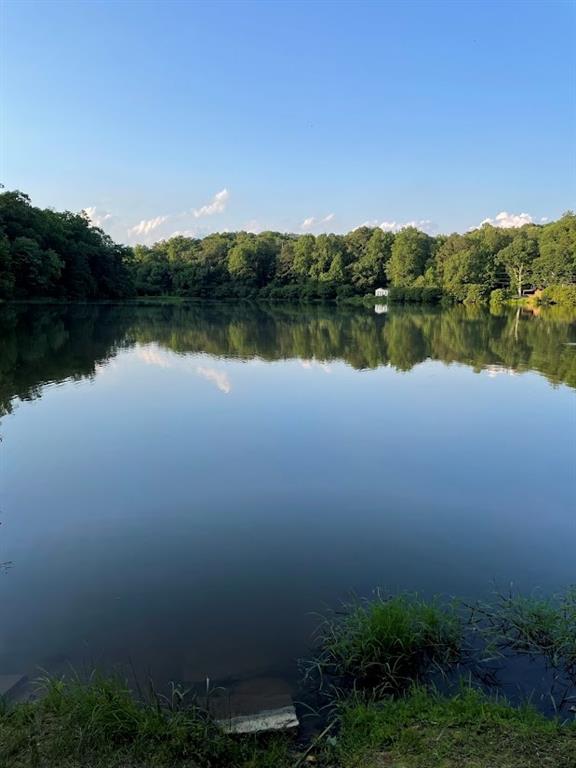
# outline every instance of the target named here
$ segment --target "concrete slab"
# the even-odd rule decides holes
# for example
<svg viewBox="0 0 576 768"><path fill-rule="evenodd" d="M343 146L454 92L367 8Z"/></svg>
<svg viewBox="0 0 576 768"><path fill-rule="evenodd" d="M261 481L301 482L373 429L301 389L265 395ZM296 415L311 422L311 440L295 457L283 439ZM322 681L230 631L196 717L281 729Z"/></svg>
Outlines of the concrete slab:
<svg viewBox="0 0 576 768"><path fill-rule="evenodd" d="M265 710L253 715L238 716L225 720L217 720L219 724L226 733L241 734L258 733L272 731L283 731L293 729L298 727L299 723L294 707L291 703L290 705L282 708L271 710Z"/></svg>
<svg viewBox="0 0 576 768"><path fill-rule="evenodd" d="M298 727L299 723L293 703L291 690L284 680L276 678L258 678L241 682L227 689L214 691L207 703L210 712L225 731L231 733L254 733L266 731L286 730Z"/></svg>

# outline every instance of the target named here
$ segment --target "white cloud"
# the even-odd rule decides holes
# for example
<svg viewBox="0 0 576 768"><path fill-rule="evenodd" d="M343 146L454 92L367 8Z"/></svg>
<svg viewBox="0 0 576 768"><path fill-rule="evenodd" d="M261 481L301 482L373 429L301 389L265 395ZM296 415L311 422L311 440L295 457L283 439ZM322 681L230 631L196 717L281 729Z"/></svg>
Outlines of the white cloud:
<svg viewBox="0 0 576 768"><path fill-rule="evenodd" d="M146 364L166 369L173 367L171 362L168 356L156 346L149 345L141 348L137 348L136 355L140 360Z"/></svg>
<svg viewBox="0 0 576 768"><path fill-rule="evenodd" d="M332 370L329 364L319 361L315 359L308 359L300 358L299 361L301 367L307 370L311 370L316 367L321 369L325 374L331 374Z"/></svg>
<svg viewBox="0 0 576 768"><path fill-rule="evenodd" d="M142 236L147 237L152 232L168 220L169 216L158 216L148 220L142 220L136 225L132 227L127 231L130 236Z"/></svg>
<svg viewBox="0 0 576 768"><path fill-rule="evenodd" d="M113 215L105 211L100 211L94 206L90 206L83 209L83 211L89 219L92 225L101 229L105 223L113 219Z"/></svg>
<svg viewBox="0 0 576 768"><path fill-rule="evenodd" d="M195 228L191 228L193 229L177 230L171 233L168 238L180 237L189 238L197 238L201 234L201 230Z"/></svg>
<svg viewBox="0 0 576 768"><path fill-rule="evenodd" d="M424 232L430 232L432 228L432 221L428 219L424 220L413 220L404 222L390 221L383 221L378 225L383 231L390 232L398 232L407 227L413 227Z"/></svg>
<svg viewBox="0 0 576 768"><path fill-rule="evenodd" d="M483 368L483 371L491 378L495 378L500 375L516 376L517 372L513 369L498 365L488 365Z"/></svg>
<svg viewBox="0 0 576 768"><path fill-rule="evenodd" d="M136 348L136 357L147 365L154 366L163 369L174 369L187 374L194 373L215 384L218 389L225 394L229 394L232 390L232 386L227 373L208 366L198 366L193 364L192 360L185 357L178 356L173 353L168 353L155 344Z"/></svg>
<svg viewBox="0 0 576 768"><path fill-rule="evenodd" d="M480 227L485 224L489 224L496 227L507 228L516 228L533 223L533 217L526 213L514 214L503 211L498 213L494 219L490 218L486 218L480 223Z"/></svg>
<svg viewBox="0 0 576 768"><path fill-rule="evenodd" d="M199 218L216 214L221 213L225 210L229 197L229 193L227 189L224 189L215 194L211 202L202 206L198 209L193 209L192 213L195 218Z"/></svg>
<svg viewBox="0 0 576 768"><path fill-rule="evenodd" d="M197 367L197 373L207 380L214 383L220 391L228 395L232 389L230 381L226 373L210 367Z"/></svg>
<svg viewBox="0 0 576 768"><path fill-rule="evenodd" d="M330 213L325 216L321 218L317 218L313 216L304 219L301 225L301 230L309 230L315 227L320 227L333 221L335 217L335 213Z"/></svg>
<svg viewBox="0 0 576 768"><path fill-rule="evenodd" d="M253 219L245 223L245 224L242 228L243 231L254 234L258 234L262 231L262 227L256 219Z"/></svg>
<svg viewBox="0 0 576 768"><path fill-rule="evenodd" d="M432 220L425 219L401 222L395 221L379 221L375 219L363 222L359 227L365 227L380 228L386 232L398 232L407 227L413 227L424 232L430 233L433 231L434 227Z"/></svg>

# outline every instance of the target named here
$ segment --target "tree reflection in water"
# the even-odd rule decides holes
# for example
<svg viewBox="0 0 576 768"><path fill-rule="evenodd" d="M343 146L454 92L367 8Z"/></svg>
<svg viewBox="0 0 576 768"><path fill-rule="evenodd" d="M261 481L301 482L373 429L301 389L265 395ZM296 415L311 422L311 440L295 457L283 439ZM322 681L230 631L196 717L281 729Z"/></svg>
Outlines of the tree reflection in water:
<svg viewBox="0 0 576 768"><path fill-rule="evenodd" d="M485 308L460 305L444 309L392 307L386 314L371 310L320 305L224 303L195 303L176 305L5 305L0 311L0 416L11 411L14 398L26 400L41 396L43 385L68 379L94 378L98 366L115 356L120 349L153 342L179 354L204 353L227 358L278 360L296 358L345 362L358 370L388 365L405 372L427 359L468 365L477 370L538 371L554 385L565 384L576 388L576 325L569 318L551 309L536 316L529 312L504 311L496 315Z"/></svg>

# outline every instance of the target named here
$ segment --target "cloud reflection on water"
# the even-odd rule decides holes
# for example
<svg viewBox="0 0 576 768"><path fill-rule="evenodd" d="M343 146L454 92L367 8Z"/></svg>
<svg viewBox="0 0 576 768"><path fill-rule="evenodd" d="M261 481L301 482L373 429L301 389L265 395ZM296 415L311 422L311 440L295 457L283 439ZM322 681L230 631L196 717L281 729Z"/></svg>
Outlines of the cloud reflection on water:
<svg viewBox="0 0 576 768"><path fill-rule="evenodd" d="M215 384L218 390L228 395L232 390L232 386L227 372L208 366L199 366L194 361L187 358L170 354L165 352L155 345L147 345L146 347L137 347L136 354L137 358L146 364L158 367L164 369L177 369L189 373L197 374L206 380Z"/></svg>

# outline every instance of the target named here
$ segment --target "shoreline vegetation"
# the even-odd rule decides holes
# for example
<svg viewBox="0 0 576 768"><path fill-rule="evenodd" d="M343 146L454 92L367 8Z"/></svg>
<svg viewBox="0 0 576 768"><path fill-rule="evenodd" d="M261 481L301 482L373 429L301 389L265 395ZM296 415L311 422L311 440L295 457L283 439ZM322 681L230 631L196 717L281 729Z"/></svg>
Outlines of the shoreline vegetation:
<svg viewBox="0 0 576 768"><path fill-rule="evenodd" d="M322 619L316 638L315 657L303 665L308 683L325 704L316 710L316 725L303 734L226 735L199 698L174 686L163 697L151 687L148 695L136 694L119 677L43 678L35 700L3 707L0 713L0 764L15 768L53 766L64 768L296 768L309 764L324 768L493 768L572 768L576 762L576 722L570 708L576 684L576 591L570 590L552 599L500 594L492 604L465 605L424 600L413 594L375 595L371 600L356 600ZM530 702L513 705L461 664L473 655L478 666L521 655L549 671L555 691L564 690L564 701L557 701L555 717L544 717Z"/></svg>
<svg viewBox="0 0 576 768"><path fill-rule="evenodd" d="M468 233L431 236L409 225L396 233L364 225L346 234L293 234L274 232L213 234L200 239L177 235L153 245L119 246L102 230L92 225L86 213L57 212L32 206L29 198L18 190L0 193L0 300L118 300L142 297L230 300L374 302L374 291L382 287L388 288L390 303L454 303L503 305L514 300L536 306L556 304L576 311L576 214L569 211L556 221L508 230L487 224Z"/></svg>

